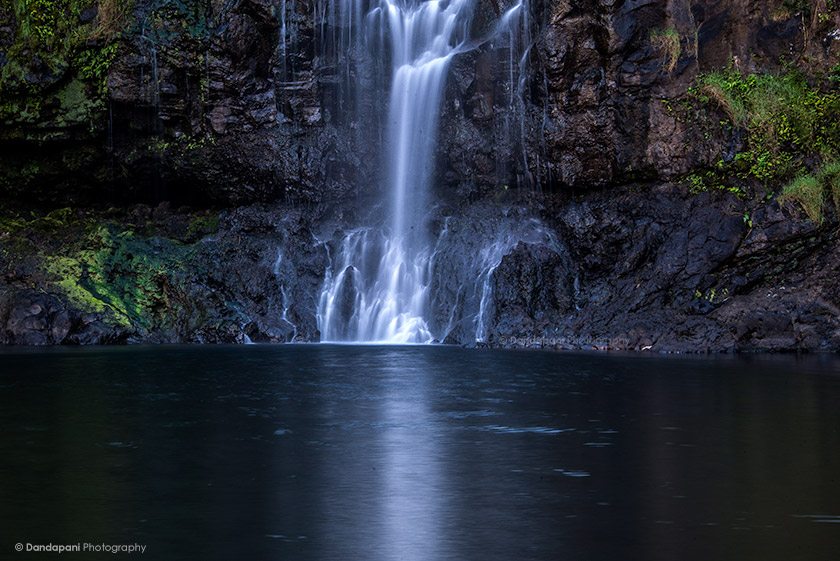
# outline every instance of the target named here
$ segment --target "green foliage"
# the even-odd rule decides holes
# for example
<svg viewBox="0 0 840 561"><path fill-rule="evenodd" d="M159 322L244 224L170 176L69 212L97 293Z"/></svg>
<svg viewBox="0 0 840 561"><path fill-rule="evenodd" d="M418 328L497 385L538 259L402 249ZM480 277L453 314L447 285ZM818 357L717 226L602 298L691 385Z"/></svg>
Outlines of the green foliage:
<svg viewBox="0 0 840 561"><path fill-rule="evenodd" d="M780 203L792 201L798 204L805 212L809 219L820 225L824 222L825 200L830 197L833 202L838 213L840 213L840 161L835 161L827 164L815 174L803 174L797 177L785 187L778 199Z"/></svg>
<svg viewBox="0 0 840 561"><path fill-rule="evenodd" d="M836 208L840 213L840 161L836 161L828 164L823 167L818 176L820 180L824 185L830 194Z"/></svg>
<svg viewBox="0 0 840 561"><path fill-rule="evenodd" d="M701 91L723 108L735 126L742 127L748 132L751 149L758 154L777 155L781 153L815 153L821 156L830 156L836 154L840 148L840 128L836 116L840 110L840 97L837 92L824 93L810 86L802 76L796 73L780 74L753 74L745 76L733 70L726 70L706 75L700 78Z"/></svg>
<svg viewBox="0 0 840 561"><path fill-rule="evenodd" d="M799 176L786 186L777 200L781 203L792 201L798 203L805 212L809 219L818 224L822 224L824 217L823 213L824 197L824 190L819 180L812 175L805 175Z"/></svg>
<svg viewBox="0 0 840 561"><path fill-rule="evenodd" d="M742 216L742 220L747 227L751 229L753 228L753 223L752 218L749 212L745 212Z"/></svg>
<svg viewBox="0 0 840 561"><path fill-rule="evenodd" d="M715 305L720 304L729 299L730 295L728 288L724 288L720 290L714 287L702 292L697 288L694 293L694 298L698 300L703 300Z"/></svg>
<svg viewBox="0 0 840 561"><path fill-rule="evenodd" d="M741 127L747 121L748 111L744 100L746 87L744 76L731 70L711 73L698 78L699 90L693 88L692 93L699 94L699 98L703 103L713 102L720 106L726 113L732 122Z"/></svg>
<svg viewBox="0 0 840 561"><path fill-rule="evenodd" d="M79 25L79 17L84 10L96 4L95 0L12 0L15 17L18 24L16 39L18 48L25 48L39 52L65 52L85 40L90 32L91 25Z"/></svg>
<svg viewBox="0 0 840 561"><path fill-rule="evenodd" d="M837 9L836 0L782 0L781 4L775 9L772 15L775 20L780 21L794 17L801 16L803 22L809 22L813 20L821 24L828 23L831 19L832 12Z"/></svg>
<svg viewBox="0 0 840 561"><path fill-rule="evenodd" d="M76 125L103 112L108 70L117 53L119 36L128 28L128 18L133 10L134 0L4 0L8 6L5 11L0 6L0 17L14 15L14 40L4 51L6 62L0 68L0 122L9 125L37 124L45 120L55 121L60 125ZM98 17L83 24L81 18L83 11L97 7ZM73 86L70 91L62 91L69 81ZM5 130L5 137L14 133Z"/></svg>
<svg viewBox="0 0 840 561"><path fill-rule="evenodd" d="M699 194L703 192L716 191L727 192L739 198L745 197L745 193L740 187L726 183L724 177L715 170L707 170L703 172L691 174L686 178L690 192L693 194Z"/></svg>
<svg viewBox="0 0 840 561"><path fill-rule="evenodd" d="M93 84L96 88L99 95L103 95L107 93L107 77L108 71L117 53L119 46L117 43L112 43L98 50L87 49L78 53L75 59L76 66L80 78Z"/></svg>
<svg viewBox="0 0 840 561"><path fill-rule="evenodd" d="M708 190L710 186L743 184L753 179L767 186L777 181L788 181L814 162L825 162L835 160L840 152L840 94L834 90L825 92L811 86L799 73L744 75L732 69L705 74L698 79L698 85L689 91L702 103L712 103L720 107L729 119L722 125L746 132L747 147L728 161L719 161L714 168L687 178L692 191ZM703 178L702 185L696 180L697 175Z"/></svg>
<svg viewBox="0 0 840 561"><path fill-rule="evenodd" d="M652 46L659 51L666 61L665 66L666 70L670 73L675 70L682 52L681 45L681 39L677 30L673 28L668 28L664 29L654 30L650 32L650 41Z"/></svg>

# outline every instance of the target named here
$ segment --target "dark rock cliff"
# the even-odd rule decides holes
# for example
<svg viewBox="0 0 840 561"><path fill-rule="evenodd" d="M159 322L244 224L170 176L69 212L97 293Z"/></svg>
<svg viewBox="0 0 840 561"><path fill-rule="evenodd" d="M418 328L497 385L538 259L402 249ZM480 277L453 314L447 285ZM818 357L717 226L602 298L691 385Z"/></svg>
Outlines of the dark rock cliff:
<svg viewBox="0 0 840 561"><path fill-rule="evenodd" d="M345 45L345 32L316 0L137 0L115 14L111 1L43 0L49 33L24 37L21 22L33 20L14 0L0 0L0 192L7 215L0 227L0 342L30 344L141 341L317 340L316 300L333 230L348 226L376 197L381 142L376 133L385 101L381 96L354 97L352 84L373 80L380 63ZM840 349L837 217L828 195L820 219L809 219L795 200L775 200L792 176L729 172L724 188L708 178L699 190L688 180L736 163L740 153L759 159L753 130L700 88L698 78L721 69L744 76L802 72L811 91L836 92L840 51L840 13L834 0L596 0L576 2L532 0L528 5L522 62L512 55L511 43L490 39L453 61L442 111L436 186L441 215L473 216L493 224L485 205L526 207L561 237L564 250L519 243L497 268L493 283L495 302L488 343L690 351ZM511 1L483 0L477 6L474 35L483 39ZM796 155L803 171L826 165L837 143L836 130L824 133L826 156ZM135 253L152 252L160 271L124 255L128 235ZM109 258L104 269L86 257L85 238ZM111 297L102 292L128 275L144 278ZM48 221L54 210L80 209L74 220ZM51 36L70 30L86 35L58 43ZM449 334L451 342L472 342L460 327ZM218 223L205 233L201 221L208 210ZM103 226L115 240L89 236ZM108 207L121 205L130 210L109 213Z"/></svg>

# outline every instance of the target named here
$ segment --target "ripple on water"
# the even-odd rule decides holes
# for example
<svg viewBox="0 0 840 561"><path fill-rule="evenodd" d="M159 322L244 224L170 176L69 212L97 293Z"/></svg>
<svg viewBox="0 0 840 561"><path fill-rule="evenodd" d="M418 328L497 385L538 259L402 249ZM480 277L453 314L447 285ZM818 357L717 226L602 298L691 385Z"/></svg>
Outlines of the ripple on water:
<svg viewBox="0 0 840 561"><path fill-rule="evenodd" d="M485 426L475 427L476 430L506 434L520 434L527 433L551 435L575 431L575 428L559 428L539 426L527 427L514 427L503 425L487 425Z"/></svg>
<svg viewBox="0 0 840 561"><path fill-rule="evenodd" d="M279 540L289 542L302 541L307 539L307 536L302 535L296 536L289 536L282 534L265 534L265 537L276 540Z"/></svg>
<svg viewBox="0 0 840 561"><path fill-rule="evenodd" d="M569 470L557 468L553 470L553 471L567 477L578 478L582 478L591 477L591 473L581 470Z"/></svg>
<svg viewBox="0 0 840 561"><path fill-rule="evenodd" d="M113 441L106 443L108 447L119 449L134 449L138 446L132 442Z"/></svg>
<svg viewBox="0 0 840 561"><path fill-rule="evenodd" d="M478 417L487 417L498 416L502 413L486 410L479 410L477 411L453 411L445 413L445 417L452 419L464 419Z"/></svg>
<svg viewBox="0 0 840 561"><path fill-rule="evenodd" d="M809 519L814 523L823 524L840 524L840 515L809 514L804 515L793 515L794 518Z"/></svg>

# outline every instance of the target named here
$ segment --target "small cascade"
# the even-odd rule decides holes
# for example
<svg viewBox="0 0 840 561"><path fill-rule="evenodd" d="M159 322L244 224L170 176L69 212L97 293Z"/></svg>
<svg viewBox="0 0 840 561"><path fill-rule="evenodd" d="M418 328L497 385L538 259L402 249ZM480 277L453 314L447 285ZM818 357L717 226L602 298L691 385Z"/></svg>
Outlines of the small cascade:
<svg viewBox="0 0 840 561"><path fill-rule="evenodd" d="M283 256L282 250L278 250L278 254L273 266L273 273L280 289L282 310L281 319L292 328L292 335L290 339L293 343L297 335L297 325L291 321L289 317L289 310L292 303L289 293L287 283L284 275L283 268L285 262Z"/></svg>
<svg viewBox="0 0 840 561"><path fill-rule="evenodd" d="M284 89L295 89L295 86L300 84L299 80L300 66L300 52L301 48L299 33L300 18L298 11L297 0L282 0L278 12L280 28L279 32L277 58L279 62L278 75L279 86Z"/></svg>
<svg viewBox="0 0 840 561"><path fill-rule="evenodd" d="M282 0L280 15L280 24L281 24L279 41L280 45L281 73L283 81L288 81L288 71L287 64L288 60L287 47L288 40L287 21L287 0Z"/></svg>
<svg viewBox="0 0 840 561"><path fill-rule="evenodd" d="M160 83L158 62L157 47L152 44L150 48L151 60L151 68L152 72L151 79L152 85L151 100L154 110L154 128L155 132L160 132L161 124L160 118L161 108Z"/></svg>
<svg viewBox="0 0 840 561"><path fill-rule="evenodd" d="M520 243L542 245L558 253L565 251L553 232L540 221L529 217L523 209L510 209L501 216L496 217L492 227L476 227L474 219L448 220L436 243L431 272L430 300L434 309L444 312L444 317L435 324L433 330L439 340L458 328L464 335L478 342L486 341L489 324L494 312L494 291L495 273L504 258Z"/></svg>
<svg viewBox="0 0 840 561"><path fill-rule="evenodd" d="M525 98L528 76L528 61L533 44L531 37L530 5L529 0L520 0L502 16L496 28L496 36L507 51L506 65L508 70L507 83L508 89L507 110L505 114L505 136L519 146L520 160L522 171L518 176L519 186L535 184L528 178L529 162L527 147L528 131L527 131Z"/></svg>
<svg viewBox="0 0 840 561"><path fill-rule="evenodd" d="M404 246L399 241L391 240L379 229L362 229L351 232L344 238L336 262L329 273L321 296L319 322L323 341L353 341L403 343L429 343L433 338L424 319L428 307L429 260L427 255L416 255L415 259L407 260Z"/></svg>

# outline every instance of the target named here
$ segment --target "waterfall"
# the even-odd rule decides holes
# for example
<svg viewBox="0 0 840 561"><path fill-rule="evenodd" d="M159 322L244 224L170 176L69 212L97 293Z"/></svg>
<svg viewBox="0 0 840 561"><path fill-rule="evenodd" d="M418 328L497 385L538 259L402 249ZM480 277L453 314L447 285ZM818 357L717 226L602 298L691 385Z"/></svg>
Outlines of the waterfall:
<svg viewBox="0 0 840 561"><path fill-rule="evenodd" d="M427 343L434 340L430 296L438 244L433 244L427 216L432 203L429 194L435 171L435 154L443 93L450 63L457 54L476 47L469 43L474 0L381 0L368 3L363 0L338 0L320 10L331 21L343 22L331 43L341 49L367 48L374 60L386 58L390 65L389 85L388 105L382 158L385 196L383 201L385 214L379 225L347 231L331 259L320 297L317 318L322 341L341 342ZM491 296L487 288L496 265L501 260L495 240L489 240L493 256L477 272L481 277L471 279L484 293L477 299L481 308L473 310L479 338L483 335L484 318ZM495 34L506 33L510 38L510 57L525 40L515 40L515 31L523 25L523 2L518 3L500 18ZM520 83L513 84L514 64L511 60L511 106L515 95L521 96L523 59L517 60ZM377 93L355 91L356 99ZM368 8L366 17L360 18L363 4Z"/></svg>
<svg viewBox="0 0 840 561"><path fill-rule="evenodd" d="M388 216L383 230L365 229L351 232L344 238L337 260L337 271L328 273L319 307L319 327L324 341L370 341L400 343L424 343L433 340L427 323L429 274L428 230L425 221L429 187L434 172L434 159L441 100L450 61L467 39L472 7L472 0L428 1L383 0L368 13L365 40L374 45L386 46L391 63L391 82L386 130ZM355 10L344 4L344 9L352 14Z"/></svg>

